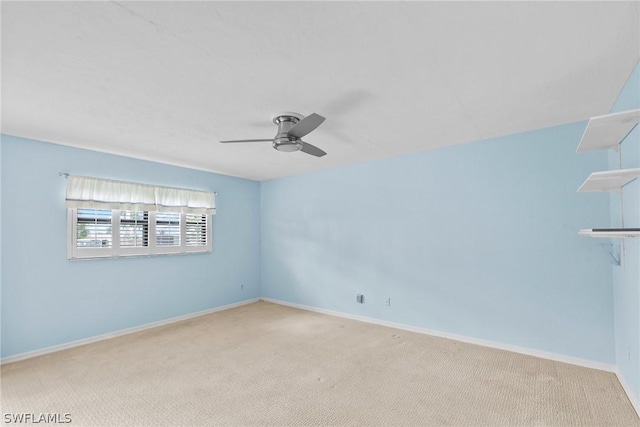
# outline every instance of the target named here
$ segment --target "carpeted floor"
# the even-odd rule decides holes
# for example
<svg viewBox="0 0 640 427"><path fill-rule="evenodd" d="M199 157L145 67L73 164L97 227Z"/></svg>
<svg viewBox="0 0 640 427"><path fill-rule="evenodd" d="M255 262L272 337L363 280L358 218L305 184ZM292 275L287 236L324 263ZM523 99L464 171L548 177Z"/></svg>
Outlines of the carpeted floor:
<svg viewBox="0 0 640 427"><path fill-rule="evenodd" d="M266 303L260 302L186 321L3 366L1 376L3 422L7 413L69 414L72 426L249 425L363 425L544 426L639 426L639 420L614 374L532 357Z"/></svg>

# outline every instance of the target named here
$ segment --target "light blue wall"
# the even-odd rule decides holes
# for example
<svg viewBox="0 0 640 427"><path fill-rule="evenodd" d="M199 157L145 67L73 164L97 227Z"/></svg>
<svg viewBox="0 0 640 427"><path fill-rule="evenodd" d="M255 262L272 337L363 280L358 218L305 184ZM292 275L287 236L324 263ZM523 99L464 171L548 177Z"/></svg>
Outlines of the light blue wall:
<svg viewBox="0 0 640 427"><path fill-rule="evenodd" d="M247 180L8 136L2 136L2 356L5 357L253 298L260 296L260 183ZM66 181L57 175L61 171L77 174L171 186L217 191L217 212L213 220L213 252L208 254L122 259L71 261L66 260L67 232L64 200Z"/></svg>
<svg viewBox="0 0 640 427"><path fill-rule="evenodd" d="M2 209L2 156L3 137L0 133L0 310L2 306L2 279L3 275L2 262ZM2 340L1 321L1 312L0 315L0 356L1 354L1 344Z"/></svg>
<svg viewBox="0 0 640 427"><path fill-rule="evenodd" d="M624 258L623 265L613 267L613 281L615 324L616 362L620 377L627 387L637 406L640 408L640 336L640 238L626 238L624 242ZM624 187L622 191L625 227L640 227L640 180L635 180ZM619 112L640 107L640 62L634 70L610 112ZM640 127L636 127L621 144L620 151L622 168L640 168ZM620 196L612 192L611 197L612 226L620 226ZM609 169L618 169L618 153L610 150L610 158Z"/></svg>
<svg viewBox="0 0 640 427"><path fill-rule="evenodd" d="M281 179L261 183L262 293L267 297L446 332L606 363L614 363L614 345L611 264L605 252L590 239L578 235L578 229L609 223L609 199L606 193L580 194L575 191L592 171L607 169L606 152L577 155L575 151L586 124L583 122ZM365 305L355 303L356 292L365 294ZM391 296L391 307L384 307L384 297Z"/></svg>
<svg viewBox="0 0 640 427"><path fill-rule="evenodd" d="M635 393L640 388L638 288L638 239L628 246L625 268L614 268L613 289L610 263L598 240L578 236L576 230L615 222L609 211L608 193L579 194L575 191L590 172L607 169L607 153L574 153L586 123L578 123L261 183L3 135L0 153L2 322L2 357L9 356L264 295L262 296L608 363L616 363ZM214 252L202 255L69 262L66 258L66 213L63 200L66 181L58 176L59 171L157 184L219 191L218 213L214 218ZM638 105L637 68L613 110L624 110ZM625 220L629 227L637 217L639 182L625 188ZM623 144L623 161L637 165L639 156L637 129ZM365 293L364 305L355 304L355 293ZM386 295L393 299L390 307L383 306ZM627 361L627 347L632 349L632 362Z"/></svg>

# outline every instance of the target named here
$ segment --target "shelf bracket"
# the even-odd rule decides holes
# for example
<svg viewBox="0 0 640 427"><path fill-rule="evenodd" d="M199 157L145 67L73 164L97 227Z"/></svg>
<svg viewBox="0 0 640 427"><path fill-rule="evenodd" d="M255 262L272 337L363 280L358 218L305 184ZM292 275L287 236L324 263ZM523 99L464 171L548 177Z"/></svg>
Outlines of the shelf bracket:
<svg viewBox="0 0 640 427"><path fill-rule="evenodd" d="M603 244L601 245L613 261L614 265L619 266L621 265L621 254L617 254L614 248L614 243L609 243L607 244Z"/></svg>

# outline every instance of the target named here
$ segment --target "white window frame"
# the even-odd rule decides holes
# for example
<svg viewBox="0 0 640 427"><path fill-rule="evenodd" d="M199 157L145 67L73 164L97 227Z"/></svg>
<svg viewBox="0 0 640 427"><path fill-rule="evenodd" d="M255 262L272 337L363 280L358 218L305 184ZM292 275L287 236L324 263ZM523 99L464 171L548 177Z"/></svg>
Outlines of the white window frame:
<svg viewBox="0 0 640 427"><path fill-rule="evenodd" d="M186 235L186 213L180 213L180 246L158 246L156 232L156 211L147 211L149 219L148 230L148 246L140 247L120 247L120 209L112 210L111 220L112 242L111 247L77 247L77 235L78 219L77 208L68 208L67 220L68 232L68 259L84 259L130 257L178 254L203 253L212 252L212 214L206 214L206 245L194 246L187 246Z"/></svg>

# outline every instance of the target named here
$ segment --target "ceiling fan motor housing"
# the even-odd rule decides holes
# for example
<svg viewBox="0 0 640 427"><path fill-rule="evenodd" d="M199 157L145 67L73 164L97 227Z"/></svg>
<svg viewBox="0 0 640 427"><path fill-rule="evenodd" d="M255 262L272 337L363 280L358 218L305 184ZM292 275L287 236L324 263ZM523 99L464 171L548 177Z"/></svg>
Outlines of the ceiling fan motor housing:
<svg viewBox="0 0 640 427"><path fill-rule="evenodd" d="M273 123L277 125L278 129L276 136L272 139L255 139L233 140L222 140L221 143L272 142L272 147L278 151L287 152L292 152L299 151L317 157L322 157L328 153L302 140L301 138L313 131L324 122L325 118L318 114L312 113L306 117L296 113L283 113L273 118Z"/></svg>
<svg viewBox="0 0 640 427"><path fill-rule="evenodd" d="M274 139L272 146L278 151L287 152L294 152L302 149L302 143L301 139L288 135L288 131L303 118L303 117L295 113L283 113L283 114L275 117L273 121L278 127L278 132Z"/></svg>

